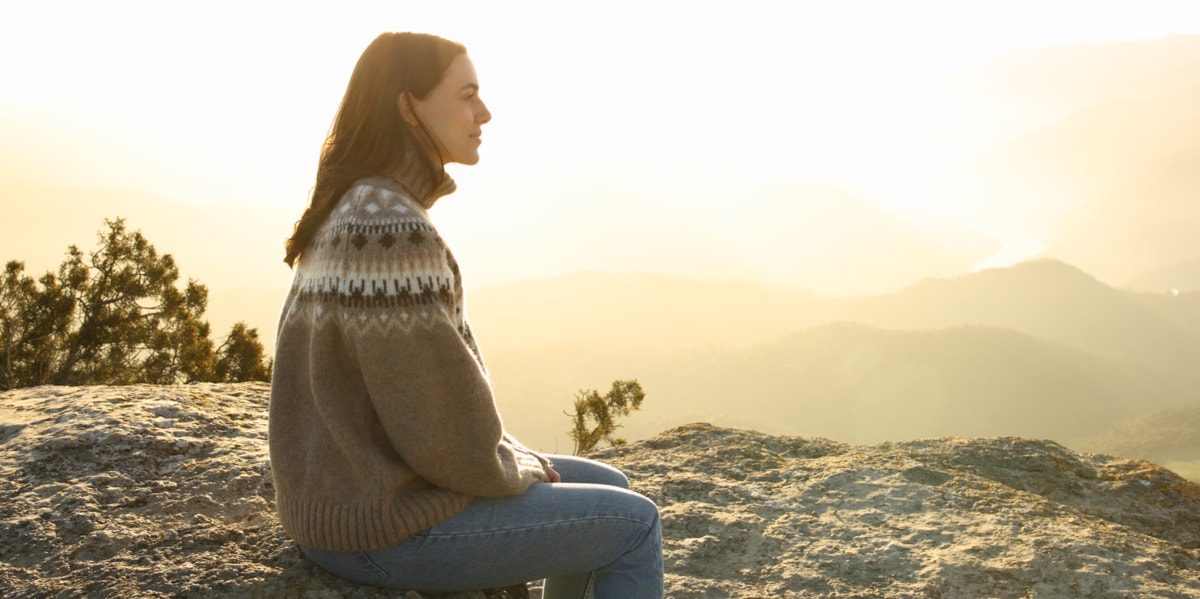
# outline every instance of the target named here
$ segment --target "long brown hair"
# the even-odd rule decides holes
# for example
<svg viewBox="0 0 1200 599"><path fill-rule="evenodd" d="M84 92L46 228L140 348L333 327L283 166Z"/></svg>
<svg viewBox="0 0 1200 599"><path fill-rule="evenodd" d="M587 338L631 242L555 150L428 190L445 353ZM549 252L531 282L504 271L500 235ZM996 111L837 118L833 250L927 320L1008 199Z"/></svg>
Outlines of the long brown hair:
<svg viewBox="0 0 1200 599"><path fill-rule="evenodd" d="M432 187L441 186L446 176L442 164L421 148L438 146L427 127L414 112L418 127L411 127L404 121L397 104L399 97L406 93L421 101L440 83L452 61L467 51L461 44L428 34L388 32L380 35L366 48L355 66L346 91L322 148L310 203L286 243L285 263L292 266L332 211L338 199L358 179L387 173L402 166L408 159L420 161Z"/></svg>

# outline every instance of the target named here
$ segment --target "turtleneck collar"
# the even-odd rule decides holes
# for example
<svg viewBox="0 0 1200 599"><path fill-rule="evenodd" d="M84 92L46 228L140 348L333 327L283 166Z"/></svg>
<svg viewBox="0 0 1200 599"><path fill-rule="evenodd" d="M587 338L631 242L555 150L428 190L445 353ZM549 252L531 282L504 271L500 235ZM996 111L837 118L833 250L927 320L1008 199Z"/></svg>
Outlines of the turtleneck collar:
<svg viewBox="0 0 1200 599"><path fill-rule="evenodd" d="M444 175L440 185L433 181L427 172L422 161L418 159L410 152L402 164L387 175L403 187L421 206L427 210L440 198L454 192L456 188L456 183L448 174Z"/></svg>

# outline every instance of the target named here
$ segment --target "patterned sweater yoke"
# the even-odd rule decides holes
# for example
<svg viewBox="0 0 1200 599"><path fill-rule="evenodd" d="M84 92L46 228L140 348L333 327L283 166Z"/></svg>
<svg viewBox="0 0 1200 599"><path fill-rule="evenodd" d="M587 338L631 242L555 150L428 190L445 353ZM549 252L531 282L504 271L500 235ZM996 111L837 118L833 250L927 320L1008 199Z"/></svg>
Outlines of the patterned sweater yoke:
<svg viewBox="0 0 1200 599"><path fill-rule="evenodd" d="M438 307L450 310L456 328L466 330L461 277L457 263L434 228L425 209L387 179L361 180L349 190L305 253L307 262L297 272L298 302L311 302L323 308L336 305L341 309L343 320L352 320L351 315L365 325L369 322L377 326L405 326L430 320L428 310Z"/></svg>

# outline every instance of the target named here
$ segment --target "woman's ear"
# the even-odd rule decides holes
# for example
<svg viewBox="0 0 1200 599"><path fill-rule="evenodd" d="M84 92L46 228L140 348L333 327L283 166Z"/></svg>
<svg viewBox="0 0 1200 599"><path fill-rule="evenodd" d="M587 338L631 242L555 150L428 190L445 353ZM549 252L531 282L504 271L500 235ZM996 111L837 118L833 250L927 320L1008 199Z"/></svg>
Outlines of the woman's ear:
<svg viewBox="0 0 1200 599"><path fill-rule="evenodd" d="M411 93L406 91L399 94L397 98L397 107L403 120L411 127L415 127L419 124L415 113L414 102Z"/></svg>

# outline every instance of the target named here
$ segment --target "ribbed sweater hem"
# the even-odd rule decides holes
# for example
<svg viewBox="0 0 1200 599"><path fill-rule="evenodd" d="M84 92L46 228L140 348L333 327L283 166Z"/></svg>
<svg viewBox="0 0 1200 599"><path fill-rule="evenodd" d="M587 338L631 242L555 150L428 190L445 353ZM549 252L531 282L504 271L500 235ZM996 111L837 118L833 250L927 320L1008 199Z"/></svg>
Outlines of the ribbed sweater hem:
<svg viewBox="0 0 1200 599"><path fill-rule="evenodd" d="M462 511L471 502L471 497L441 489L429 489L406 494L391 505L376 503L341 503L299 500L292 498L277 498L277 510L284 529L293 540L305 547L333 551L371 551L398 545L412 535L428 528Z"/></svg>

